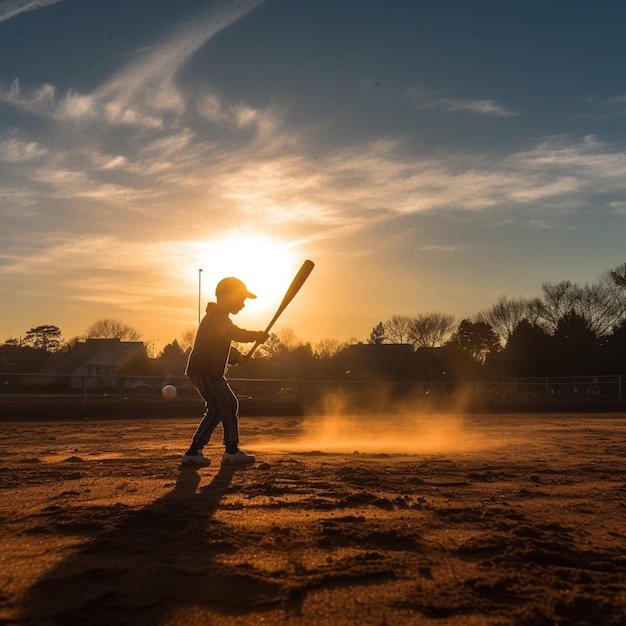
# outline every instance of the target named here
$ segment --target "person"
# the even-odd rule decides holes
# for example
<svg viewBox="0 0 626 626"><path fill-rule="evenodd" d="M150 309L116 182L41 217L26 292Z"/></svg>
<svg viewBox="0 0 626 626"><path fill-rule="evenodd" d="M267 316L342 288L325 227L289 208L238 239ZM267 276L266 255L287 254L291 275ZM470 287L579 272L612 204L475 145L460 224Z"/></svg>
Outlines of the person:
<svg viewBox="0 0 626 626"><path fill-rule="evenodd" d="M239 402L225 378L227 366L247 363L248 358L231 345L232 341L247 343L257 341L263 343L270 335L264 331L251 331L236 327L229 317L229 313L235 315L243 309L247 298L256 298L239 278L229 277L220 281L215 289L216 301L207 303L206 313L199 325L192 350L187 363L186 374L205 402L205 412L188 449L182 456L182 464L208 466L211 461L203 455L203 450L220 421L223 427L223 441L226 448L221 463L234 464L254 463L254 457L239 449L238 416Z"/></svg>

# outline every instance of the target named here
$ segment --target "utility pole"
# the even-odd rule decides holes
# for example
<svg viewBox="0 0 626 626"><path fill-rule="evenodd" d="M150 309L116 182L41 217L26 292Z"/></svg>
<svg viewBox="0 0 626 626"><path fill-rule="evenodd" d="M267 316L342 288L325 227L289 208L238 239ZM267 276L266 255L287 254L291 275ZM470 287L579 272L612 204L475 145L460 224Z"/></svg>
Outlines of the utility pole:
<svg viewBox="0 0 626 626"><path fill-rule="evenodd" d="M203 271L200 267L198 270L198 324L200 324L201 316L201 281L202 271Z"/></svg>

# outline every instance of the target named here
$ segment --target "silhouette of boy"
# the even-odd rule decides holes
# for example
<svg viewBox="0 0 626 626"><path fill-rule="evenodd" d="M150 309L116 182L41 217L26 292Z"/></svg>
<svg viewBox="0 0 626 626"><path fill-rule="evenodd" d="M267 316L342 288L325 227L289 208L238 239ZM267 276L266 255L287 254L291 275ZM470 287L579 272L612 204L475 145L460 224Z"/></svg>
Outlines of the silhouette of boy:
<svg viewBox="0 0 626 626"><path fill-rule="evenodd" d="M200 323L188 361L186 374L205 402L205 413L193 437L190 447L183 455L181 460L183 464L209 466L210 460L201 453L219 422L223 425L225 450L222 462L234 464L253 463L255 458L239 449L238 418L239 402L225 378L227 365L246 364L249 359L232 346L230 342L265 342L269 336L267 332L245 330L235 326L229 317L229 313L235 315L243 309L246 298L256 298L238 278L229 277L220 281L216 288L216 303L208 302L206 312Z"/></svg>

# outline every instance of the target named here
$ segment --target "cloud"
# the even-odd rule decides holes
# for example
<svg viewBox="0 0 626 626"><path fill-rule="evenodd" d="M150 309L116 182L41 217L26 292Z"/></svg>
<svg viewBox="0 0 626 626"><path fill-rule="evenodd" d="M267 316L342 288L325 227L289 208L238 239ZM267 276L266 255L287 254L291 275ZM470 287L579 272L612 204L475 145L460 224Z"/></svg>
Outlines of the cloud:
<svg viewBox="0 0 626 626"><path fill-rule="evenodd" d="M331 190L335 197L333 205L356 214L386 210L407 214L438 210L469 211L496 210L500 212L515 210L526 207L536 210L538 202L547 212L551 207L578 206L597 193L623 195L626 190L626 156L621 145L611 145L591 136L579 138L562 136L547 138L539 142L531 149L493 157L486 155L450 153L440 160L403 157L400 145L376 144L357 146L338 152L328 161L322 188Z"/></svg>
<svg viewBox="0 0 626 626"><path fill-rule="evenodd" d="M35 160L43 156L48 152L47 148L42 146L37 142L34 141L26 142L13 137L5 140L0 140L0 161L9 162L22 162Z"/></svg>
<svg viewBox="0 0 626 626"><path fill-rule="evenodd" d="M450 111L466 111L482 115L486 115L496 117L513 117L519 115L517 111L512 111L499 104L493 100L488 99L482 100L455 99L438 95L434 92L417 87L408 90L408 95L410 99L416 102L419 109L439 108Z"/></svg>
<svg viewBox="0 0 626 626"><path fill-rule="evenodd" d="M609 207L613 210L614 210L616 214L625 215L626 215L626 201L612 201L614 202L609 202Z"/></svg>
<svg viewBox="0 0 626 626"><path fill-rule="evenodd" d="M543 183L532 188L539 193L550 191L552 195L573 200L575 195L579 195L578 202L591 194L616 194L623 195L626 190L626 156L622 145L612 145L602 141L590 134L578 140L567 136L554 136L542 140L532 149L512 155L509 160L512 167L526 172L529 179Z"/></svg>
<svg viewBox="0 0 626 626"><path fill-rule="evenodd" d="M194 254L201 252L200 243L183 241L135 242L131 245L124 238L115 235L105 236L51 232L44 241L30 241L0 249L0 276L4 291L40 299L50 298L53 293L63 293L66 308L81 309L96 304L109 310L143 316L171 317L179 327L189 316L188 302L190 283L194 284L194 276L185 277L185 271L195 260ZM42 293L42 285L49 286L49 292Z"/></svg>
<svg viewBox="0 0 626 626"><path fill-rule="evenodd" d="M620 95L604 100L605 105L606 104L611 104L626 105L626 95Z"/></svg>
<svg viewBox="0 0 626 626"><path fill-rule="evenodd" d="M176 32L173 36L141 53L135 61L131 63L114 77L98 88L90 95L96 107L103 109L105 119L111 123L145 126L151 128L158 128L164 124L163 115L168 112L182 114L185 109L185 103L176 84L176 78L179 71L198 49L218 33L239 20L260 4L260 0L254 0L234 5L226 5L208 12Z"/></svg>
<svg viewBox="0 0 626 626"><path fill-rule="evenodd" d="M3 22L24 12L37 10L60 2L62 0L5 0L0 6L0 22Z"/></svg>
<svg viewBox="0 0 626 626"><path fill-rule="evenodd" d="M192 227L202 236L219 236L224 223L252 223L261 231L271 232L279 227L291 237L306 240L334 238L354 250L358 231L376 231L381 224L416 214L457 215L461 212L512 214L524 209L533 214L532 228L559 222L544 217L553 207L576 207L597 191L622 194L626 189L623 150L592 137L546 137L529 149L497 155L451 152L439 159L408 153L403 141L384 139L323 151L313 129L288 127L289 117L273 107L257 108L246 102L230 103L194 85L191 99L177 80L181 68L206 41L259 4L254 2L233 10L208 13L160 43L139 53L131 63L91 93L70 90L59 98L51 84L25 91L17 80L0 94L8 104L52 118L56 141L47 144L24 137L10 137L0 144L0 159L20 170L3 192L32 210L21 214L14 208L11 221L26 240L32 236L23 225L35 217L42 232L54 227L95 233L101 256L122 245L100 237L123 229L123 238L159 240L169 229L181 234ZM493 100L456 100L415 88L409 95L418 106L497 117L518 115ZM62 254L92 263L84 251L65 246ZM450 248L432 247L425 251L446 251ZM141 264L137 256L127 262Z"/></svg>
<svg viewBox="0 0 626 626"><path fill-rule="evenodd" d="M31 112L44 114L54 107L56 101L55 94L55 88L51 85L46 83L27 92L22 89L19 80L15 79L8 88L0 86L0 102Z"/></svg>
<svg viewBox="0 0 626 626"><path fill-rule="evenodd" d="M110 79L90 93L84 94L72 88L63 97L58 97L53 86L47 83L26 92L21 88L19 80L15 80L8 88L0 89L0 101L18 108L62 121L74 122L99 120L111 125L126 126L157 130L167 125L169 115L180 116L185 112L186 104L176 81L179 72L193 55L216 34L239 20L260 4L263 0L250 0L239 4L219 3L192 22L178 29L171 37L138 53L137 58ZM221 105L215 97L207 96L199 107L202 113L215 121L221 119ZM245 118L245 114L240 113L235 117Z"/></svg>

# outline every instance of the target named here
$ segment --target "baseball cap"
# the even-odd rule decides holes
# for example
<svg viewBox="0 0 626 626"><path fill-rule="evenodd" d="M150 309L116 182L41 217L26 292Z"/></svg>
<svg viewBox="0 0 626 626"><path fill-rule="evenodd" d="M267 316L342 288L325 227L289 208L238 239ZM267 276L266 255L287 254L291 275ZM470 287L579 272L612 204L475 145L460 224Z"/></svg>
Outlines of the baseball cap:
<svg viewBox="0 0 626 626"><path fill-rule="evenodd" d="M239 294L243 295L247 298L255 299L257 296L249 292L245 284L239 279L232 277L222 279L217 285L215 292L216 296L219 298L223 297L232 292L236 292Z"/></svg>

